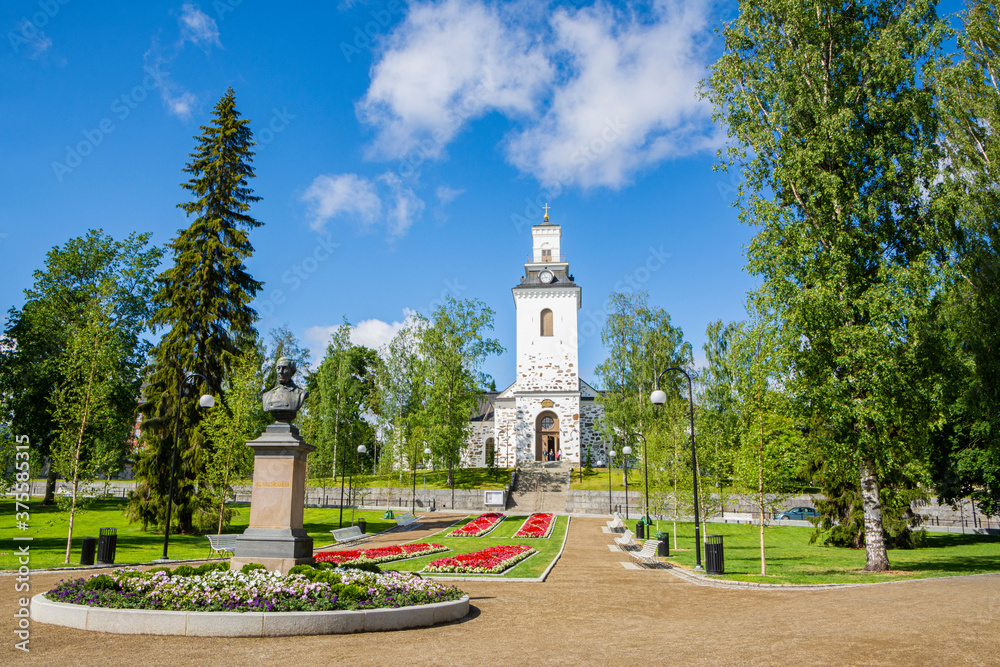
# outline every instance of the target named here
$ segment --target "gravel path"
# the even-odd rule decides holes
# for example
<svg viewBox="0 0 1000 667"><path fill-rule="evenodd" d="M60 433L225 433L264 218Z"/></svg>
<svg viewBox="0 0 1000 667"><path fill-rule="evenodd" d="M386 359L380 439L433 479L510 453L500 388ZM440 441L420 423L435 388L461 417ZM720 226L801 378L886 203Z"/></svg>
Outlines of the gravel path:
<svg viewBox="0 0 1000 667"><path fill-rule="evenodd" d="M1000 665L1000 575L925 580L825 590L751 590L695 586L664 571L625 569L620 563L632 560L625 554L610 552L611 536L601 532L602 519L574 518L564 554L545 583L461 582L460 587L472 596L473 612L463 621L434 628L362 635L247 639L218 639L106 635L32 623L30 655L13 649L13 613L16 603L14 576L0 576L2 608L0 664L135 665L377 664L382 665L542 663L549 664L620 664L623 660L675 664L752 665ZM422 538L449 525L455 518L441 515L427 528L376 537L369 544L395 543ZM32 593L43 592L66 576L58 573L35 573L31 577Z"/></svg>

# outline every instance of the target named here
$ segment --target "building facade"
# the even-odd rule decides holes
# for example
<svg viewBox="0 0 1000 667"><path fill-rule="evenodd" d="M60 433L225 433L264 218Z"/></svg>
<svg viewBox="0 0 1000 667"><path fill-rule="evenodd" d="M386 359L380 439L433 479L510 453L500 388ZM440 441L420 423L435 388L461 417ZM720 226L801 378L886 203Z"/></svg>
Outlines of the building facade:
<svg viewBox="0 0 1000 667"><path fill-rule="evenodd" d="M582 294L561 251L562 226L552 224L546 214L542 223L532 227L532 250L526 261L520 283L512 289L516 315L516 379L504 391L484 393L472 418L470 435L463 462L466 466L485 467L491 449L498 467L512 467L527 462L557 460L579 464L584 461L588 450L594 463L605 459L606 443L594 427L602 408L595 402L599 392L579 377L578 348L578 312L582 304Z"/></svg>

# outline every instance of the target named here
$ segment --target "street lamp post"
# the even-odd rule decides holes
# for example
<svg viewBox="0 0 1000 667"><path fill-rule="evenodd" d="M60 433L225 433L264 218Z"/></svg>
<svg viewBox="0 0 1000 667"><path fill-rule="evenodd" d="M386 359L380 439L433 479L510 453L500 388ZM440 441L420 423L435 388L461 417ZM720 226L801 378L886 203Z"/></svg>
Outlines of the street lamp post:
<svg viewBox="0 0 1000 667"><path fill-rule="evenodd" d="M644 513L647 527L650 525L651 521L649 514L648 461L648 444L646 438L643 433L640 432L636 434L643 440L644 468L645 502L645 509Z"/></svg>
<svg viewBox="0 0 1000 667"><path fill-rule="evenodd" d="M352 521L352 526L354 523L355 507L355 503L352 483L350 489L351 487ZM357 452L359 456L363 456L367 450L366 446L363 443L358 445ZM363 461L362 466L360 470L364 471L363 470ZM356 459L356 468L357 466L357 457Z"/></svg>
<svg viewBox="0 0 1000 667"><path fill-rule="evenodd" d="M172 508L172 497L175 479L177 455L177 445L179 436L181 405L184 387L194 378L200 378L207 386L208 382L204 376L196 373L191 373L186 375L180 384L178 390L174 434L172 447L170 477L168 487L167 507L163 548L162 561L168 560L168 550ZM215 405L215 398L208 394L204 394L199 399L199 407L209 409Z"/></svg>
<svg viewBox="0 0 1000 667"><path fill-rule="evenodd" d="M698 493L698 482L696 448L694 421L694 411L692 381L691 377L684 369L677 367L671 367L661 372L656 378L654 384L654 390L650 396L651 403L655 405L664 405L666 401L666 394L658 388L659 381L663 374L669 371L680 371L686 378L688 383L690 412L689 417L690 425L692 458L693 480L694 520L695 524L696 570L702 570L701 556L700 523Z"/></svg>
<svg viewBox="0 0 1000 667"><path fill-rule="evenodd" d="M608 463L609 487L609 514L613 514L612 487L612 480L613 458L616 454L615 450L611 449L608 453L609 454Z"/></svg>
<svg viewBox="0 0 1000 667"><path fill-rule="evenodd" d="M339 526L341 529L343 526L343 516L345 472L343 463L346 456L342 454L341 457L341 475L342 479L340 503ZM344 447L340 447L341 451L343 451ZM352 431L352 437L355 435Z"/></svg>
<svg viewBox="0 0 1000 667"><path fill-rule="evenodd" d="M627 521L629 517L628 487L628 480L627 476L628 464L628 457L632 452L632 448L626 444L622 451L623 455L623 468L625 484L625 506L626 510L625 517Z"/></svg>

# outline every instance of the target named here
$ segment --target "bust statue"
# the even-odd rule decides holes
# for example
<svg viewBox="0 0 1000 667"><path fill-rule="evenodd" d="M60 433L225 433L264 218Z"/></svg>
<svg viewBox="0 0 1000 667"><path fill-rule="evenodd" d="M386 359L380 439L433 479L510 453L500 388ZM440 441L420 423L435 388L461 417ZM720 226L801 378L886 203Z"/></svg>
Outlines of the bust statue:
<svg viewBox="0 0 1000 667"><path fill-rule="evenodd" d="M292 381L297 369L294 361L287 357L282 357L277 361L276 370L278 378L278 384L270 390L264 393L262 397L263 409L280 422L291 422L303 405L308 394L305 390L299 387Z"/></svg>

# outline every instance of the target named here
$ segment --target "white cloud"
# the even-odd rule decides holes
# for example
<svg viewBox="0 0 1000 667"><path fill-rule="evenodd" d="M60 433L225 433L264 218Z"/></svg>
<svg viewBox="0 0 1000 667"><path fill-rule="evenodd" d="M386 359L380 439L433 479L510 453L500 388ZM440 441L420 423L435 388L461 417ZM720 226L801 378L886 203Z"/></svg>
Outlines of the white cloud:
<svg viewBox="0 0 1000 667"><path fill-rule="evenodd" d="M402 180L394 172L387 172L378 178L391 189L392 203L388 212L388 223L390 234L395 237L402 236L420 215L425 207L424 203L414 192L411 188L403 184Z"/></svg>
<svg viewBox="0 0 1000 667"><path fill-rule="evenodd" d="M710 122L710 106L696 97L698 83L707 73L710 5L659 0L639 15L635 11L612 8L600 1L590 7L539 12L528 18L516 14L525 4L491 6L480 0L447 0L436 4L416 4L386 42L387 47L373 69L370 87L358 107L359 117L378 131L370 155L384 159L403 158L416 152L420 160L437 158L466 123L491 111L501 112L513 122L504 147L510 163L542 182L617 187L628 182L640 170L664 160L719 146L723 133Z"/></svg>
<svg viewBox="0 0 1000 667"><path fill-rule="evenodd" d="M441 205L445 205L450 203L466 191L463 189L456 189L445 186L439 186L436 190L436 195Z"/></svg>
<svg viewBox="0 0 1000 667"><path fill-rule="evenodd" d="M221 47L218 28L215 20L203 13L198 6L191 3L186 3L182 6L179 21L181 31L180 38L181 46L185 41L189 41L207 51L212 45Z"/></svg>
<svg viewBox="0 0 1000 667"><path fill-rule="evenodd" d="M366 224L373 222L381 212L381 201L372 182L355 174L318 175L300 199L310 204L311 227L317 231L322 230L330 220L336 217L348 215Z"/></svg>
<svg viewBox="0 0 1000 667"><path fill-rule="evenodd" d="M407 308L403 310L403 320L389 323L376 319L368 319L351 326L350 339L351 343L364 346L382 353L398 332L405 326L410 325L417 312ZM313 351L313 364L315 368L322 360L331 337L336 331L340 325L310 327L305 331L304 338L309 347Z"/></svg>
<svg viewBox="0 0 1000 667"><path fill-rule="evenodd" d="M336 218L348 217L367 225L375 224L382 215L385 208L385 222L391 237L403 236L425 208L423 200L393 172L386 172L373 181L355 174L321 175L316 177L300 199L308 204L311 228L321 232L328 223Z"/></svg>
<svg viewBox="0 0 1000 667"><path fill-rule="evenodd" d="M393 159L417 150L424 158L436 157L467 121L496 109L513 116L533 113L536 99L553 75L549 62L534 46L533 39L527 32L512 26L499 10L476 0L446 0L437 4L412 4L405 20L387 39L387 48L373 69L371 85L356 109L362 120L377 127L378 134L371 151L371 157Z"/></svg>
<svg viewBox="0 0 1000 667"><path fill-rule="evenodd" d="M19 22L16 27L16 32L9 33L8 37L14 47L15 52L17 52L21 43L25 44L29 50L28 56L33 59L37 60L42 59L52 46L52 41L36 26L32 22L25 19Z"/></svg>

